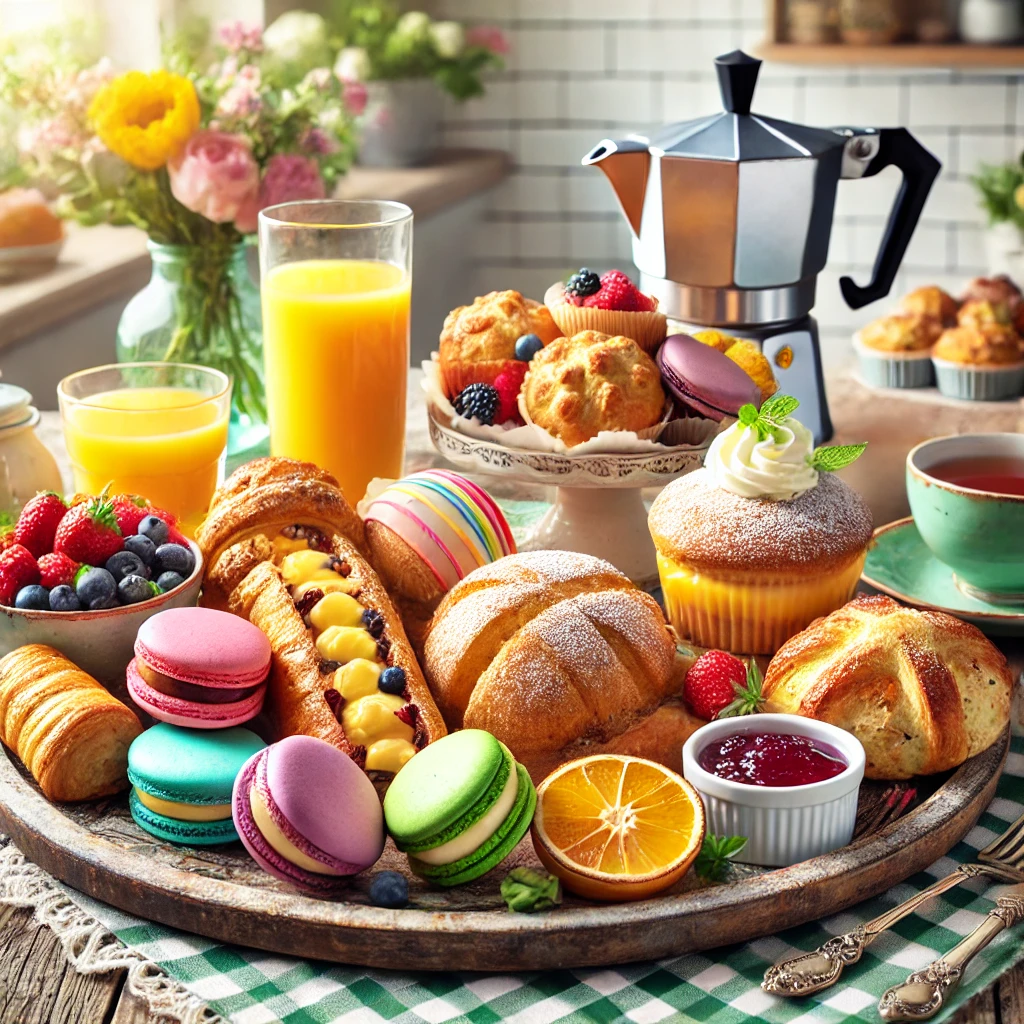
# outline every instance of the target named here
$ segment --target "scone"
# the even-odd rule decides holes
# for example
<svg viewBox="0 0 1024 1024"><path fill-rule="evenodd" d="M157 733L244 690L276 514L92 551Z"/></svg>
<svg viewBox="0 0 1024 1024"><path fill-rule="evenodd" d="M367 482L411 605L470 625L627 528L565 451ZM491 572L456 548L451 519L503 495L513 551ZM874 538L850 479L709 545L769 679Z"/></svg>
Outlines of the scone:
<svg viewBox="0 0 1024 1024"><path fill-rule="evenodd" d="M949 397L973 400L1001 400L1019 395L1024 389L1024 361L1022 357L1020 337L1012 325L996 322L979 322L974 326L960 326L944 331L931 354L939 390Z"/></svg>
<svg viewBox="0 0 1024 1024"><path fill-rule="evenodd" d="M903 312L878 319L868 324L855 335L854 346L858 356L860 370L865 382L873 386L905 388L929 386L934 380L930 352L943 330L943 320L925 312Z"/></svg>
<svg viewBox="0 0 1024 1024"><path fill-rule="evenodd" d="M955 323L959 304L953 297L937 286L926 286L915 289L902 298L900 306L902 312L934 318L947 327Z"/></svg>
<svg viewBox="0 0 1024 1024"><path fill-rule="evenodd" d="M656 499L649 514L649 528L656 547L659 571L668 617L678 633L700 645L744 654L771 654L814 619L841 606L851 597L858 582L872 532L871 514L864 500L839 478L812 466L813 439L809 430L791 417L772 422L763 440L756 427L737 423L715 438L702 469L671 482Z"/></svg>
<svg viewBox="0 0 1024 1024"><path fill-rule="evenodd" d="M662 418L665 402L659 371L651 358L631 338L611 337L595 331L584 331L570 338L558 338L534 356L523 384L521 403L527 418L561 440L570 447L583 443L603 431L643 431L656 426Z"/></svg>
<svg viewBox="0 0 1024 1024"><path fill-rule="evenodd" d="M471 305L458 307L446 316L439 342L439 364L446 395L452 400L471 383L491 384L508 363L514 361L516 341L523 335L534 333L547 345L561 334L546 306L525 298L517 290L491 292L476 299Z"/></svg>

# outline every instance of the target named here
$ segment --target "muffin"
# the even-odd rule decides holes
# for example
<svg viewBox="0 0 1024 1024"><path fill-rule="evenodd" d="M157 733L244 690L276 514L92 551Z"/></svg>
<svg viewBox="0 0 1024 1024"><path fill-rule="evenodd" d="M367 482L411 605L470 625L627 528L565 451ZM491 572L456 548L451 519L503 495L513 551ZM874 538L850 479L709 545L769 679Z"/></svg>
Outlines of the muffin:
<svg viewBox="0 0 1024 1024"><path fill-rule="evenodd" d="M957 325L963 327L984 327L993 325L1002 326L1013 326L1013 319L1009 303L1002 300L987 300L979 299L965 302L958 312Z"/></svg>
<svg viewBox="0 0 1024 1024"><path fill-rule="evenodd" d="M975 278L968 285L962 297L962 302L966 304L973 301L981 301L1006 304L1010 309L1011 314L1015 314L1019 306L1024 305L1024 298L1020 289L1007 275L998 275L991 278Z"/></svg>
<svg viewBox="0 0 1024 1024"><path fill-rule="evenodd" d="M652 359L630 338L608 336L596 331L583 331L570 338L559 338L537 353L530 363L520 396L520 405L525 417L572 447L592 438L602 431L647 431L658 426L664 413L665 399L658 370Z"/></svg>
<svg viewBox="0 0 1024 1024"><path fill-rule="evenodd" d="M764 356L759 346L753 342L731 336L716 330L706 330L694 333L693 337L723 353L740 367L758 386L760 393L760 401L764 402L778 391L778 383L774 376L769 360Z"/></svg>
<svg viewBox="0 0 1024 1024"><path fill-rule="evenodd" d="M1024 361L1022 357L1020 337L1012 325L996 322L979 322L972 326L960 326L944 331L931 354L940 393L950 397L974 400L1000 400L1020 395L1024 386Z"/></svg>
<svg viewBox="0 0 1024 1024"><path fill-rule="evenodd" d="M658 300L639 291L626 274L618 270L611 270L600 276L587 268L582 268L564 283L558 282L550 287L545 296L545 302L562 333L568 337L590 329L612 336L622 336L632 339L648 354L652 354L667 335L667 318L658 308Z"/></svg>
<svg viewBox="0 0 1024 1024"><path fill-rule="evenodd" d="M872 533L871 514L864 500L834 474L812 468L813 437L808 429L791 417L773 424L775 436L760 441L756 427L736 423L714 440L702 469L671 482L656 499L649 514L649 528L655 544L667 615L679 635L701 646L748 654L771 654L814 620L846 604L857 586Z"/></svg>
<svg viewBox="0 0 1024 1024"><path fill-rule="evenodd" d="M900 306L901 312L929 317L935 319L945 326L952 326L957 320L958 302L942 289L936 286L925 286L910 292L901 301Z"/></svg>
<svg viewBox="0 0 1024 1024"><path fill-rule="evenodd" d="M498 375L510 362L514 362L516 341L523 335L535 333L546 346L561 334L546 307L514 290L491 292L474 300L473 304L456 308L446 317L439 341L439 361L443 384L448 398L454 398L469 385L475 383L493 384Z"/></svg>
<svg viewBox="0 0 1024 1024"><path fill-rule="evenodd" d="M930 315L905 312L881 318L866 325L854 336L854 348L857 353L862 377L870 386L903 388L924 387L933 382L933 371L930 359L931 350L942 331L942 321Z"/></svg>
<svg viewBox="0 0 1024 1024"><path fill-rule="evenodd" d="M49 244L60 241L64 235L62 222L50 210L42 193L35 189L14 188L0 194L0 248L17 248Z"/></svg>

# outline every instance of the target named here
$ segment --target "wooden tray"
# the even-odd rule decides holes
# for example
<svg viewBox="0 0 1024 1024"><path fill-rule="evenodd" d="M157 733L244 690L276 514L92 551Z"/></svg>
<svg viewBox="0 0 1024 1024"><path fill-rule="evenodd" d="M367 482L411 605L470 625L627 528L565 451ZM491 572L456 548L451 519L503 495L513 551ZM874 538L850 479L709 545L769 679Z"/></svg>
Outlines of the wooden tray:
<svg viewBox="0 0 1024 1024"><path fill-rule="evenodd" d="M356 877L346 903L306 897L262 872L237 843L217 850L182 849L152 840L132 823L125 798L77 806L49 804L14 756L0 752L0 827L30 859L64 882L101 901L146 918L222 941L296 956L381 968L500 971L605 965L661 958L751 939L829 915L880 892L933 863L967 833L992 798L1008 748L1008 736L952 773L913 812L842 850L785 869L762 872L738 867L730 884L704 885L691 873L666 895L632 904L599 905L568 897L559 909L531 916L506 911L497 887L510 862L537 863L527 838L501 869L468 886L448 891L434 890L409 874L404 857L389 843L378 869L402 870L411 880L411 908L388 911L368 904L369 873ZM877 797L879 784L865 783L861 799Z"/></svg>

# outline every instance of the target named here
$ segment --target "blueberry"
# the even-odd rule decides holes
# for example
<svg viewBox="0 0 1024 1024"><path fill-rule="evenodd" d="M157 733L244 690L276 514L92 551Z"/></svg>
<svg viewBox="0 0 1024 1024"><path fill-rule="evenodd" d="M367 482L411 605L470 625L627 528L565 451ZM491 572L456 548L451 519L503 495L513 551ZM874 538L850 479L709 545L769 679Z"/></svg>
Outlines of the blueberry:
<svg viewBox="0 0 1024 1024"><path fill-rule="evenodd" d="M168 572L178 573L182 578L187 578L191 573L195 564L193 554L188 548L178 544L168 543L157 547L153 564L153 569L158 575Z"/></svg>
<svg viewBox="0 0 1024 1024"><path fill-rule="evenodd" d="M361 619L363 625L374 639L378 639L384 633L384 620L380 613L374 609L367 608L362 612Z"/></svg>
<svg viewBox="0 0 1024 1024"><path fill-rule="evenodd" d="M129 575L149 577L149 569L138 555L128 550L122 550L111 556L107 561L105 567L118 583Z"/></svg>
<svg viewBox="0 0 1024 1024"><path fill-rule="evenodd" d="M148 537L143 535L135 535L124 538L124 549L136 555L142 562L147 567L152 565L155 556L156 546L152 540Z"/></svg>
<svg viewBox="0 0 1024 1024"><path fill-rule="evenodd" d="M396 666L384 668L378 679L378 687L382 692L401 696L404 692L406 683L406 676L403 668Z"/></svg>
<svg viewBox="0 0 1024 1024"><path fill-rule="evenodd" d="M150 581L141 575L130 574L123 577L118 583L117 592L118 598L121 604L133 604L148 600L155 595Z"/></svg>
<svg viewBox="0 0 1024 1024"><path fill-rule="evenodd" d="M63 584L51 589L49 596L49 608L54 611L78 611L82 609L82 604L73 587Z"/></svg>
<svg viewBox="0 0 1024 1024"><path fill-rule="evenodd" d="M167 542L169 531L168 524L158 517L153 515L148 515L139 522L137 533L150 539L154 545L159 546Z"/></svg>
<svg viewBox="0 0 1024 1024"><path fill-rule="evenodd" d="M408 903L408 883L405 877L396 871L380 871L373 876L369 892L369 896L372 903L377 906L390 909L397 909L405 907Z"/></svg>
<svg viewBox="0 0 1024 1024"><path fill-rule="evenodd" d="M185 581L183 577L178 573L173 571L167 571L162 573L156 580L156 584L159 589L165 593L182 585Z"/></svg>
<svg viewBox="0 0 1024 1024"><path fill-rule="evenodd" d="M543 342L537 334L533 333L528 333L519 337L516 342L514 352L516 360L525 362L529 362L544 346Z"/></svg>
<svg viewBox="0 0 1024 1024"><path fill-rule="evenodd" d="M91 610L101 608L116 607L117 584L112 574L104 568L87 567L76 575L75 587L78 598L85 607Z"/></svg>
<svg viewBox="0 0 1024 1024"><path fill-rule="evenodd" d="M24 610L50 610L49 591L43 586L36 584L23 587L17 593L15 600L15 607Z"/></svg>

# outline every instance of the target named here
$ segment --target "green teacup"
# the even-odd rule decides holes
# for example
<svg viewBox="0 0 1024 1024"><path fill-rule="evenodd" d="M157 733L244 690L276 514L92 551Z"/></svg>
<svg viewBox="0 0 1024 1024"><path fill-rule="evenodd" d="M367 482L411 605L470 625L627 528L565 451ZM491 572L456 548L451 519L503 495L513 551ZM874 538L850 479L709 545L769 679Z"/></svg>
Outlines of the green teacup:
<svg viewBox="0 0 1024 1024"><path fill-rule="evenodd" d="M1024 477L1024 434L997 433L960 435L930 439L909 452L906 465L906 485L910 508L921 537L935 556L953 570L958 587L969 595L993 603L1024 603L1024 495L983 489L985 479L997 480L1000 475ZM974 487L965 485L962 477L972 475Z"/></svg>

